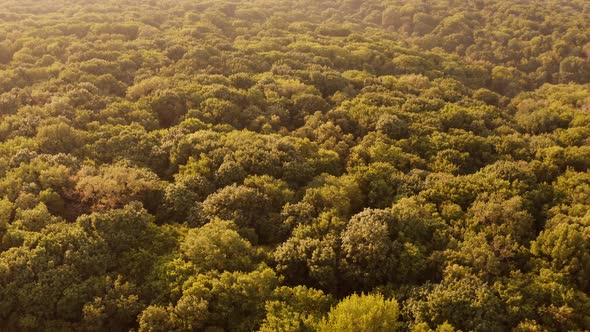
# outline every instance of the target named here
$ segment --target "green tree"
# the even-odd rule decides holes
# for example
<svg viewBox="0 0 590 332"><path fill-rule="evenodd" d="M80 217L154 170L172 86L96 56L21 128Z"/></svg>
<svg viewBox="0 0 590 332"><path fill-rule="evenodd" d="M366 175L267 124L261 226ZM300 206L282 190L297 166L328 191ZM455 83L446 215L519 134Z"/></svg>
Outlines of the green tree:
<svg viewBox="0 0 590 332"><path fill-rule="evenodd" d="M375 286L383 284L391 280L392 276L396 272L397 262L394 251L394 244L391 240L390 231L390 226L393 222L393 217L389 211L383 210L370 210L368 209L352 217L348 224L346 229L341 236L343 258L344 262L343 271L357 284L366 289L370 289Z"/></svg>
<svg viewBox="0 0 590 332"><path fill-rule="evenodd" d="M119 208L133 201L138 200L144 202L147 207L155 207L158 202L160 193L162 189L162 185L157 175L146 169L140 169L121 164L117 165L106 165L99 168L89 167L82 168L77 175L76 192L78 193L81 202L89 204L93 210L101 211L115 208Z"/></svg>
<svg viewBox="0 0 590 332"><path fill-rule="evenodd" d="M45 153L56 154L61 152L66 153L70 153L84 144L85 137L83 133L65 123L61 122L60 123L43 126L38 129L36 138L40 145L40 150Z"/></svg>
<svg viewBox="0 0 590 332"><path fill-rule="evenodd" d="M383 295L362 294L360 295L354 294L345 298L332 308L325 318L321 322L318 327L318 331L395 331L401 328L401 324L399 321L399 306L395 299L384 299Z"/></svg>
<svg viewBox="0 0 590 332"><path fill-rule="evenodd" d="M238 270L245 271L250 270L253 266L253 262L254 250L249 242L241 238L237 232L235 224L219 220L213 220L199 229L193 229L189 231L185 239L181 245L181 251L186 259L195 265L197 271L206 271L214 269L221 271L234 271Z"/></svg>
<svg viewBox="0 0 590 332"><path fill-rule="evenodd" d="M588 215L582 218L570 217L562 215L557 215L549 221L545 228L531 245L531 253L537 257L539 266L549 268L558 273L562 273L570 278L582 290L588 290L590 286L589 280L590 268L590 255L588 251L588 240L589 222Z"/></svg>
<svg viewBox="0 0 590 332"><path fill-rule="evenodd" d="M261 326L260 331L265 332L275 331L279 330L284 331L312 331L316 330L321 319L324 314L329 311L332 300L330 296L325 294L321 291L302 286L290 287L282 286L274 290L272 299L267 301L265 305L266 312L266 316Z"/></svg>
<svg viewBox="0 0 590 332"><path fill-rule="evenodd" d="M424 322L435 326L447 322L461 330L483 331L506 328L504 314L501 302L490 286L461 267L456 265L447 267L442 283L416 291L418 296L409 298L404 307L415 317L416 322Z"/></svg>

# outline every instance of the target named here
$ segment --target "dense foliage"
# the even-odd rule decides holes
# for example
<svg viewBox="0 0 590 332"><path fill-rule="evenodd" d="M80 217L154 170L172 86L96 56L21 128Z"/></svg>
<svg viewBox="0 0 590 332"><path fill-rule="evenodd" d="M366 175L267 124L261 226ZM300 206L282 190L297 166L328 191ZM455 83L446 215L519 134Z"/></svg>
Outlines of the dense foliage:
<svg viewBox="0 0 590 332"><path fill-rule="evenodd" d="M296 0L209 1L203 0L0 0L0 285L0 330L5 331L500 331L590 330L590 3L585 0Z"/></svg>

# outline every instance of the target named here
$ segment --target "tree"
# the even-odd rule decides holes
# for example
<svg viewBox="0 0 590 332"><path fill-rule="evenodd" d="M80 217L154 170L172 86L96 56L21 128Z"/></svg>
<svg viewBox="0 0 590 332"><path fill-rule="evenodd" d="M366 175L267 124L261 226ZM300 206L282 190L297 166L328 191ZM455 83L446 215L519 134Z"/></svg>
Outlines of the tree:
<svg viewBox="0 0 590 332"><path fill-rule="evenodd" d="M528 326L532 325L538 329L549 330L553 329L566 328L570 330L585 329L590 323L587 317L590 310L590 297L569 283L566 275L554 272L548 269L542 268L535 272L527 274L514 270L509 277L494 285L505 304L509 320L512 326Z"/></svg>
<svg viewBox="0 0 590 332"><path fill-rule="evenodd" d="M144 332L164 332L171 331L174 327L174 323L170 317L169 313L167 312L166 308L159 306L149 306L140 314L139 321L139 331Z"/></svg>
<svg viewBox="0 0 590 332"><path fill-rule="evenodd" d="M100 330L107 329L112 331L121 330L127 327L135 325L136 318L143 308L143 304L140 301L137 289L134 285L123 281L123 277L120 274L115 281L108 277L105 278L102 294L96 297L91 301L87 302L82 309L83 314L82 325L89 330Z"/></svg>
<svg viewBox="0 0 590 332"><path fill-rule="evenodd" d="M142 282L154 263L154 259L159 255L166 253L176 244L165 231L157 227L154 222L155 218L142 207L140 203L135 202L118 209L114 209L101 213L96 212L89 215L81 215L76 222L82 226L87 232L98 235L105 243L112 258L108 261L108 267L117 271L124 275L135 277L137 283Z"/></svg>
<svg viewBox="0 0 590 332"><path fill-rule="evenodd" d="M506 328L504 314L500 300L494 293L490 286L471 274L464 268L455 265L447 267L442 283L416 290L417 296L409 299L404 306L415 318L416 322L424 322L436 326L447 322L458 329L476 331L484 331L492 329L501 329Z"/></svg>
<svg viewBox="0 0 590 332"><path fill-rule="evenodd" d="M268 196L262 191L257 190L247 185L238 186L234 185L225 187L207 197L203 204L203 212L210 218L219 218L234 221L237 226L245 230L254 231L257 237L252 240L259 240L264 243L274 242L279 235L281 226L278 217L278 210L282 205L272 205L272 198Z"/></svg>
<svg viewBox="0 0 590 332"><path fill-rule="evenodd" d="M107 165L99 168L89 167L82 168L76 176L77 178L76 190L80 197L81 202L89 204L93 210L100 211L121 207L135 200L141 200L149 207L155 207L162 187L157 175L146 169L140 169L121 164L117 165Z"/></svg>
<svg viewBox="0 0 590 332"><path fill-rule="evenodd" d="M486 0L174 1L33 1L3 0L0 12L0 330L15 331L311 331L324 330L493 331L590 330L590 230L590 5L587 0L499 1Z"/></svg>
<svg viewBox="0 0 590 332"><path fill-rule="evenodd" d="M397 263L394 251L394 244L391 240L390 231L390 226L393 222L393 217L389 211L385 210L371 210L367 209L362 212L352 217L348 224L346 229L341 235L343 262L343 272L353 280L355 284L362 285L363 289L370 289L375 286L384 284L392 279L392 274L396 272Z"/></svg>
<svg viewBox="0 0 590 332"><path fill-rule="evenodd" d="M76 149L84 145L84 141L85 139L84 134L65 123L61 122L60 123L43 126L38 129L36 138L39 142L41 151L45 153L56 154L61 152L66 153L71 153Z"/></svg>
<svg viewBox="0 0 590 332"><path fill-rule="evenodd" d="M254 251L250 243L240 237L236 230L238 228L231 222L227 222L215 219L198 229L193 229L189 231L185 239L181 245L181 251L186 259L195 265L197 271L203 272L214 269L220 271L245 271L250 270L253 266L253 261Z"/></svg>
<svg viewBox="0 0 590 332"><path fill-rule="evenodd" d="M393 299L386 299L381 295L376 295L354 294L345 298L332 308L328 314L318 326L318 331L396 331L402 326L398 320L399 316L399 310L398 303Z"/></svg>
<svg viewBox="0 0 590 332"><path fill-rule="evenodd" d="M384 208L390 206L398 195L400 191L399 187L400 183L399 177L403 174L390 164L381 162L376 162L365 166L361 166L351 169L350 172L356 178L364 198L363 206L374 208Z"/></svg>
<svg viewBox="0 0 590 332"><path fill-rule="evenodd" d="M9 47L8 43L3 43L1 44L0 45L0 63L6 64L12 60L13 53L10 46Z"/></svg>
<svg viewBox="0 0 590 332"><path fill-rule="evenodd" d="M562 60L559 67L559 82L562 83L572 82L585 83L590 80L590 64L586 61L579 57L573 56L569 56Z"/></svg>
<svg viewBox="0 0 590 332"><path fill-rule="evenodd" d="M276 270L280 272L291 282L297 284L304 284L327 291L333 292L339 288L341 276L339 269L339 259L338 255L340 243L340 235L346 223L333 211L322 212L319 216L310 218L310 224L298 224L293 230L291 237L277 247L273 253L274 258L278 264Z"/></svg>
<svg viewBox="0 0 590 332"><path fill-rule="evenodd" d="M330 305L332 301L331 296L325 294L321 291L301 286L291 287L281 286L274 290L272 299L268 300L265 305L266 316L261 326L260 331L265 332L275 331L279 330L284 331L312 331L317 329L322 316L330 309Z"/></svg>
<svg viewBox="0 0 590 332"><path fill-rule="evenodd" d="M509 198L504 197L500 194L491 194L484 193L479 195L468 211L467 229L477 232L481 232L490 237L498 235L510 237L519 243L526 244L530 241L534 232L533 218L524 208L524 203L521 197L517 196Z"/></svg>
<svg viewBox="0 0 590 332"><path fill-rule="evenodd" d="M52 321L56 322L80 321L82 317L82 306L101 293L95 293L96 287L101 282L95 278L106 273L109 257L105 241L95 234L88 232L79 224L58 222L47 226L39 233L26 232L21 234L24 240L21 246L15 246L0 253L0 262L4 267L0 272L0 292L2 296L0 316L4 327L17 330L28 329L44 329L50 327Z"/></svg>
<svg viewBox="0 0 590 332"><path fill-rule="evenodd" d="M590 271L590 255L588 252L588 241L589 221L588 216L582 218L570 217L562 215L557 215L549 221L545 228L531 245L531 253L537 257L539 266L549 268L558 273L562 273L570 277L572 282L578 285L581 290L588 290L590 287L589 279Z"/></svg>
<svg viewBox="0 0 590 332"><path fill-rule="evenodd" d="M158 330L172 326L177 330L184 331L191 331L197 329L224 329L240 331L249 331L257 329L264 317L264 307L265 301L271 298L273 289L279 284L275 274L270 268L263 268L249 273L239 272L230 272L216 273L207 275L201 274L195 276L186 282L182 296L175 305L165 308L154 306L149 307L140 315L141 329L145 331Z"/></svg>

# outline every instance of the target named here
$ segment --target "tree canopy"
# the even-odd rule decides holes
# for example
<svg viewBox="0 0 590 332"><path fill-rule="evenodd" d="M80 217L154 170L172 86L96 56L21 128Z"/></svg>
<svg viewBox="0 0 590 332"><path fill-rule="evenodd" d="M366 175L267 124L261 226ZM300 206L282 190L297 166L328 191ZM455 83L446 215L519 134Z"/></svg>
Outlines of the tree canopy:
<svg viewBox="0 0 590 332"><path fill-rule="evenodd" d="M0 0L0 331L585 331L590 329L590 5L587 0L251 0L43 0Z"/></svg>

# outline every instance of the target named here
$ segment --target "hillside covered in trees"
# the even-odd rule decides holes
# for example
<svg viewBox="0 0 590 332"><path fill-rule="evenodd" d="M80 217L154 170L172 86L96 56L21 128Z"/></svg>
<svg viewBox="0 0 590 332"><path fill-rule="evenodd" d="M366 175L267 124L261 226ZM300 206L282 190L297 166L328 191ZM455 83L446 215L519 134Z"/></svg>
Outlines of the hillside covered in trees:
<svg viewBox="0 0 590 332"><path fill-rule="evenodd" d="M0 0L0 331L439 331L589 331L590 327L590 2L584 0L91 0Z"/></svg>

